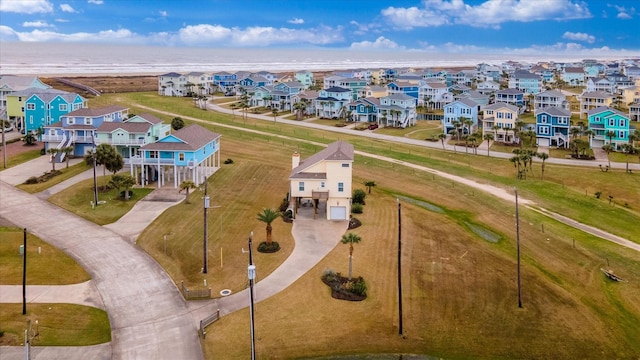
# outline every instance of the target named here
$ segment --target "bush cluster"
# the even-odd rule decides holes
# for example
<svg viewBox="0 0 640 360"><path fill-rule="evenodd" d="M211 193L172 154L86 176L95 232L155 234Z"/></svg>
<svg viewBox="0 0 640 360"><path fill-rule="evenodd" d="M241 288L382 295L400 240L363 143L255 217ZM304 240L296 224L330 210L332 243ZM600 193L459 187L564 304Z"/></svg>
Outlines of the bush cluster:
<svg viewBox="0 0 640 360"><path fill-rule="evenodd" d="M276 252L280 250L280 247L278 242L272 241L270 245L265 242L261 242L258 247L258 251L262 253L271 253Z"/></svg>

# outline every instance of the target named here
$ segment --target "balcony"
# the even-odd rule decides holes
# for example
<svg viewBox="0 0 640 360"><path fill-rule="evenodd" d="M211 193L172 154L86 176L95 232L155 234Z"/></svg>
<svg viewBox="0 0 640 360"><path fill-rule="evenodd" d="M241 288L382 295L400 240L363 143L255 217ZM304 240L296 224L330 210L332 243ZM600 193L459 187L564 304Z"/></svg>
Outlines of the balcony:
<svg viewBox="0 0 640 360"><path fill-rule="evenodd" d="M77 143L93 143L94 141L94 137L91 135L87 135L89 136L75 136L72 138L72 142Z"/></svg>
<svg viewBox="0 0 640 360"><path fill-rule="evenodd" d="M136 145L140 146L146 144L146 140L144 139L96 139L96 144L107 143L107 144L116 145L127 145L125 146Z"/></svg>
<svg viewBox="0 0 640 360"><path fill-rule="evenodd" d="M175 160L171 158L169 159L147 158L143 158L139 156L133 156L129 158L125 158L124 161L125 165L175 165Z"/></svg>
<svg viewBox="0 0 640 360"><path fill-rule="evenodd" d="M45 142L61 142L63 139L67 138L63 135L42 135L42 141Z"/></svg>

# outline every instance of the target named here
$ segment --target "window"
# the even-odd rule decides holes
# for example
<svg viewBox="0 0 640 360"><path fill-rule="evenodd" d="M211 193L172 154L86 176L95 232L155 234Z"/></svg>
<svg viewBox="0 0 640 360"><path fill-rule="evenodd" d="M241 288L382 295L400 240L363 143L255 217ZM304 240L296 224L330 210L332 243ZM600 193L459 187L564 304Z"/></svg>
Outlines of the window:
<svg viewBox="0 0 640 360"><path fill-rule="evenodd" d="M59 110L62 111L67 111L67 104L60 104L59 106Z"/></svg>
<svg viewBox="0 0 640 360"><path fill-rule="evenodd" d="M299 182L299 191L304 191L304 182Z"/></svg>
<svg viewBox="0 0 640 360"><path fill-rule="evenodd" d="M28 103L27 106L27 110L35 110L35 104L31 103Z"/></svg>
<svg viewBox="0 0 640 360"><path fill-rule="evenodd" d="M619 123L620 125L618 126L622 127L625 127L626 125L625 121L624 119L620 119Z"/></svg>
<svg viewBox="0 0 640 360"><path fill-rule="evenodd" d="M321 188L325 188L325 182L323 182L325 181L321 182L320 186Z"/></svg>
<svg viewBox="0 0 640 360"><path fill-rule="evenodd" d="M344 168L349 168L350 166L350 164L348 163L343 163L342 166Z"/></svg>
<svg viewBox="0 0 640 360"><path fill-rule="evenodd" d="M544 135L548 135L549 133L549 127L547 126L540 126L539 129L539 134Z"/></svg>
<svg viewBox="0 0 640 360"><path fill-rule="evenodd" d="M87 125L91 125L92 123L92 119L88 117L84 118L84 124Z"/></svg>
<svg viewBox="0 0 640 360"><path fill-rule="evenodd" d="M615 126L615 119L609 119L609 126L611 127Z"/></svg>
<svg viewBox="0 0 640 360"><path fill-rule="evenodd" d="M504 114L502 112L498 112L497 115L498 118L504 118Z"/></svg>
<svg viewBox="0 0 640 360"><path fill-rule="evenodd" d="M343 182L339 182L338 185L338 192L344 192L344 184Z"/></svg>
<svg viewBox="0 0 640 360"><path fill-rule="evenodd" d="M69 125L71 125L75 124L75 118L71 117L67 118L67 121Z"/></svg>
<svg viewBox="0 0 640 360"><path fill-rule="evenodd" d="M183 153L179 153L179 161L184 161L185 159L185 154Z"/></svg>
<svg viewBox="0 0 640 360"><path fill-rule="evenodd" d="M158 158L158 151L150 151L149 154L149 158L154 158L152 159Z"/></svg>
<svg viewBox="0 0 640 360"><path fill-rule="evenodd" d="M540 122L544 124L548 123L547 115L541 115Z"/></svg>
<svg viewBox="0 0 640 360"><path fill-rule="evenodd" d="M512 114L510 113L506 113L506 117L507 119L511 119L512 118Z"/></svg>
<svg viewBox="0 0 640 360"><path fill-rule="evenodd" d="M560 117L559 119L558 117L558 124L563 125L567 125L568 123L568 119L564 117Z"/></svg>
<svg viewBox="0 0 640 360"><path fill-rule="evenodd" d="M626 137L626 132L624 131L619 131L618 136L618 138L623 139Z"/></svg>

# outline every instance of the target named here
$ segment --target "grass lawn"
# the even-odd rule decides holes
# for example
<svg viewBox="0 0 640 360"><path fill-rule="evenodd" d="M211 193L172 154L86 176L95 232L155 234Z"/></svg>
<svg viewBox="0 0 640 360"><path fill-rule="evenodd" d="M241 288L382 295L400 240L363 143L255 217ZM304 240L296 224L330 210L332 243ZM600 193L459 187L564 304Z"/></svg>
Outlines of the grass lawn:
<svg viewBox="0 0 640 360"><path fill-rule="evenodd" d="M264 208L277 209L288 191L287 177L290 172L290 157L295 149L286 147L267 157L254 157L260 151L261 145L227 138L225 142L236 150L224 152L224 157L233 159L234 163L225 165L210 179L209 188L212 206L221 206L209 211L208 221L210 258L209 263L210 269L206 279L216 297L221 289L231 289L234 293L246 287L246 273L238 270L236 265L248 262L247 255L242 253L242 248L247 249L247 242L250 232L254 232L254 249L266 236L266 224L257 220L257 215ZM154 257L167 271L178 285L182 280L190 287L201 287L203 282L201 271L203 232L201 192L195 191L191 197L191 204L181 203L167 210L139 236L137 244ZM281 250L272 254L254 253L254 261L261 263L259 273L262 278L277 268L293 250L292 225L277 219L273 224L273 240L280 244ZM168 233L167 248L164 254L163 235Z"/></svg>
<svg viewBox="0 0 640 360"><path fill-rule="evenodd" d="M27 233L27 285L56 285L80 283L90 279L86 271L71 258L63 252L41 240L33 234ZM4 285L22 285L23 258L18 251L23 242L23 233L22 229L10 227L0 227L0 283Z"/></svg>
<svg viewBox="0 0 640 360"><path fill-rule="evenodd" d="M35 145L35 149L24 152L11 156L7 156L7 168L9 168L37 158L40 156L40 147L36 146Z"/></svg>
<svg viewBox="0 0 640 360"><path fill-rule="evenodd" d="M399 128L389 128L381 127L376 130L376 133L395 136L401 136L408 137L413 139L426 140L424 139L435 137L437 140L437 135L442 132L441 121L435 121L421 120L417 122L416 126L408 127L403 129Z"/></svg>
<svg viewBox="0 0 640 360"><path fill-rule="evenodd" d="M337 124L347 124L345 121L336 119L325 119L317 118L319 119L312 120L311 123L328 126L337 126Z"/></svg>
<svg viewBox="0 0 640 360"><path fill-rule="evenodd" d="M87 179L50 197L48 200L54 204L98 225L103 225L112 223L116 221L132 209L135 203L154 190L147 188L137 188L133 189L133 194L129 201L120 198L117 189L111 189L105 192L100 190L101 186L105 181L105 177L98 177L98 184L99 191L98 196L99 201L105 200L107 203L99 205L92 210L91 203L94 199L93 184L93 179Z"/></svg>
<svg viewBox="0 0 640 360"><path fill-rule="evenodd" d="M17 187L29 193L37 193L45 190L49 188L73 177L85 171L90 169L91 167L83 162L70 166L67 168L65 164L58 164L57 170L61 171L63 173L56 176L45 182L34 184L19 184Z"/></svg>
<svg viewBox="0 0 640 360"><path fill-rule="evenodd" d="M354 275L366 278L369 298L361 303L334 300L319 278L327 268L346 273L348 246L339 245L317 266L284 291L256 305L257 354L274 358L306 358L318 356L382 353L416 353L449 358L593 358L634 358L640 351L640 302L640 255L568 227L522 207L520 217L523 264L523 309L517 307L515 278L516 260L513 204L441 178L396 164L357 155L354 164L354 189L368 179L377 183L360 218L364 226L353 231L363 239L354 250ZM245 126L225 115L195 111L182 99L135 93L117 95L129 101L210 121L209 128L224 135L222 157L235 159L211 178L212 203L222 208L210 210L210 273L206 278L214 293L227 287L235 291L246 288L246 254L241 254L250 230L255 232L254 242L261 242L265 225L254 219L262 207L277 207L287 190L291 152L300 151L303 159L320 149L292 138L328 143L338 138L354 143L358 151L375 153L509 189L517 185L520 195L543 207L640 243L637 226L640 221L640 177L607 173L595 169L547 164L543 182L540 178L540 165L534 163L534 171L525 182L516 180L513 165L506 160L418 147L247 119L246 127L290 137L284 140L222 127L217 123ZM138 239L138 243L164 266L174 279L202 285L201 262L202 248L201 201L179 205L162 214ZM206 357L245 358L248 354L248 309L226 316L209 327L204 346ZM403 197L402 238L404 324L406 339L398 338L396 278L397 234L397 197ZM283 252L292 247L289 224L275 222L274 237L284 249L275 254L258 254L255 260L260 279L268 275L287 255ZM621 201L627 200L629 208L614 206L591 195L598 190ZM599 270L608 266L629 283L611 283ZM497 241L487 241L482 233L496 234ZM166 256L164 252L162 236L169 233ZM212 270L222 249L221 268Z"/></svg>
<svg viewBox="0 0 640 360"><path fill-rule="evenodd" d="M536 119L534 113L532 112L528 112L518 115L518 119L519 121L523 121L526 124L534 124L536 123Z"/></svg>
<svg viewBox="0 0 640 360"><path fill-rule="evenodd" d="M24 344L24 332L27 328L27 319L32 321L32 334L39 333L32 341L32 346L84 346L105 343L111 341L111 329L107 313L100 309L85 306L68 304L27 304L27 315L22 315L22 304L3 304L0 308L0 318L1 330L5 333L0 338L0 346L19 346ZM37 319L39 326L34 325Z"/></svg>

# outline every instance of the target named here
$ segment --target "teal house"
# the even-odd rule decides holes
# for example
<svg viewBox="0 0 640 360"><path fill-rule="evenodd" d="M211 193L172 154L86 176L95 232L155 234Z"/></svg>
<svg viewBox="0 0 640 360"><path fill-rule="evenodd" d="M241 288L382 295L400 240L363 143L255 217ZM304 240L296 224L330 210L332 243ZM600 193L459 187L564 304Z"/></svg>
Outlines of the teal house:
<svg viewBox="0 0 640 360"><path fill-rule="evenodd" d="M590 146L593 148L599 148L610 143L617 151L622 144L628 143L630 127L629 122L629 117L625 114L615 109L607 107L598 107L587 112L588 122L588 128L594 132L594 136L590 139Z"/></svg>
<svg viewBox="0 0 640 360"><path fill-rule="evenodd" d="M25 125L25 133L30 131L35 132L39 129L60 121L60 117L74 111L87 107L85 99L79 95L74 93L45 92L43 93L35 93L29 96L24 103Z"/></svg>
<svg viewBox="0 0 640 360"><path fill-rule="evenodd" d="M106 143L115 147L124 160L125 164L129 164L131 157L139 156L141 146L157 141L171 134L171 125L162 123L162 120L150 114L146 113L133 116L123 121L113 122L102 122L95 131L95 141L96 145Z"/></svg>
<svg viewBox="0 0 640 360"><path fill-rule="evenodd" d="M157 181L157 188L163 187L168 184L177 189L183 181L190 180L199 185L220 168L220 134L212 132L194 123L152 143L146 144L141 146L137 155L130 157L128 162L130 166L131 175L135 178L136 183L147 184L152 181Z"/></svg>

